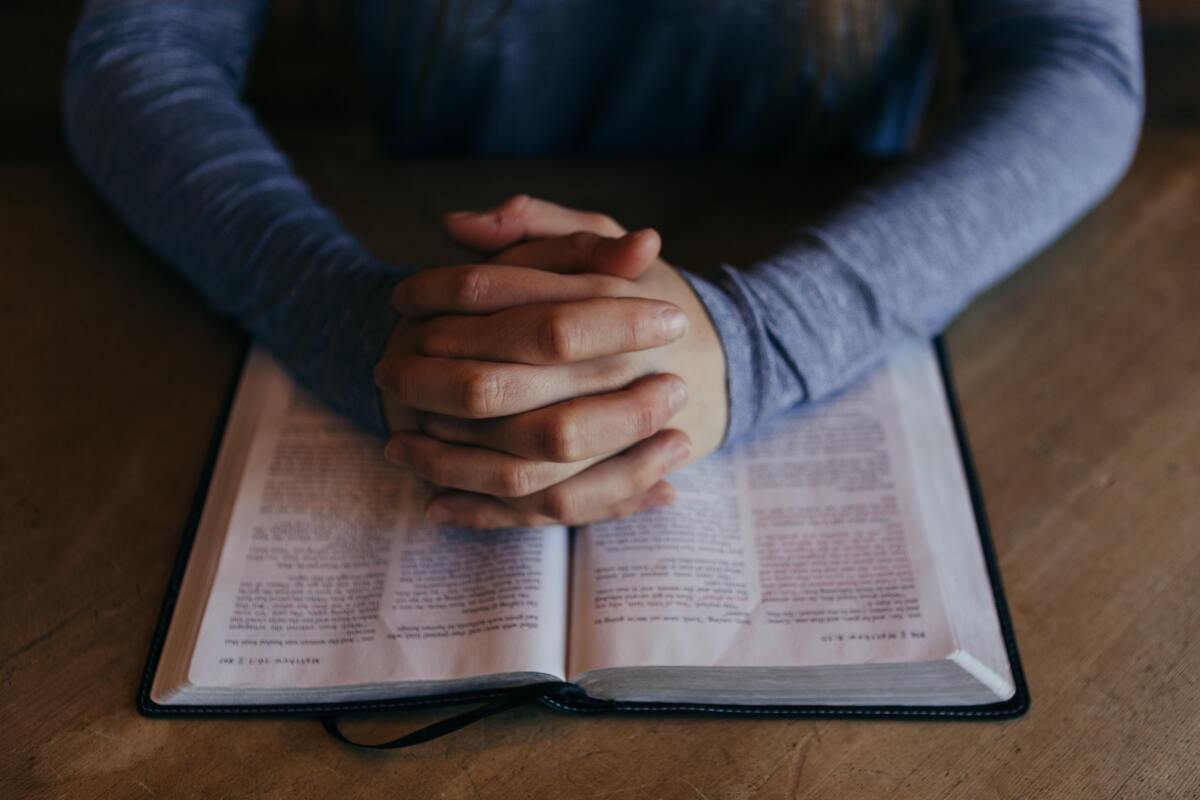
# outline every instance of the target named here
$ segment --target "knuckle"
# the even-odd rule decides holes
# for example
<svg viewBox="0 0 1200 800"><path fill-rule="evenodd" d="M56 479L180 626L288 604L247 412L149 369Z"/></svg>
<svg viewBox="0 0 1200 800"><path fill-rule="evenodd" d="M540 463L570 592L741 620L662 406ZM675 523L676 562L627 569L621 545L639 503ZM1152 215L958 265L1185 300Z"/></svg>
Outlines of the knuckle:
<svg viewBox="0 0 1200 800"><path fill-rule="evenodd" d="M553 363L571 361L580 348L579 333L575 325L561 313L551 312L539 323L536 336L539 354L545 359Z"/></svg>
<svg viewBox="0 0 1200 800"><path fill-rule="evenodd" d="M666 339L666 329L663 323L663 312L670 309L669 305L643 301L631 303L629 309L630 320L625 329L627 334L627 346L634 348L650 345L662 344Z"/></svg>
<svg viewBox="0 0 1200 800"><path fill-rule="evenodd" d="M495 209L493 221L497 231L503 231L518 224L524 216L531 198L527 194L519 193L510 196Z"/></svg>
<svg viewBox="0 0 1200 800"><path fill-rule="evenodd" d="M453 292L453 298L459 307L466 309L473 309L478 307L487 299L491 286L491 276L489 268L485 266L473 266L461 271L457 279Z"/></svg>
<svg viewBox="0 0 1200 800"><path fill-rule="evenodd" d="M496 416L503 403L503 385L499 375L493 369L483 369L468 374L463 381L461 406L469 417L480 418Z"/></svg>
<svg viewBox="0 0 1200 800"><path fill-rule="evenodd" d="M629 349L635 349L642 345L653 342L657 339L653 312L640 303L635 303L625 309L625 323L622 327L624 346Z"/></svg>
<svg viewBox="0 0 1200 800"><path fill-rule="evenodd" d="M523 193L517 193L508 197L501 205L501 210L506 213L511 214L515 214L523 212L531 199L530 195Z"/></svg>
<svg viewBox="0 0 1200 800"><path fill-rule="evenodd" d="M540 505L540 510L543 515L564 523L570 524L575 521L578 508L578 502L571 491L558 487L552 487L543 494Z"/></svg>
<svg viewBox="0 0 1200 800"><path fill-rule="evenodd" d="M570 416L562 413L551 416L543 424L541 430L541 449L544 457L551 461L565 463L579 460L580 440L577 422Z"/></svg>
<svg viewBox="0 0 1200 800"><path fill-rule="evenodd" d="M521 497L531 494L535 489L535 477L529 465L517 462L503 467L499 472L499 493L505 497Z"/></svg>
<svg viewBox="0 0 1200 800"><path fill-rule="evenodd" d="M629 475L631 484L636 491L643 491L647 489L659 480L665 472L664 466L657 459L641 458L630 470Z"/></svg>
<svg viewBox="0 0 1200 800"><path fill-rule="evenodd" d="M633 434L639 441L648 437L657 432L660 426L658 410L656 404L648 398L639 400L633 410L630 419Z"/></svg>

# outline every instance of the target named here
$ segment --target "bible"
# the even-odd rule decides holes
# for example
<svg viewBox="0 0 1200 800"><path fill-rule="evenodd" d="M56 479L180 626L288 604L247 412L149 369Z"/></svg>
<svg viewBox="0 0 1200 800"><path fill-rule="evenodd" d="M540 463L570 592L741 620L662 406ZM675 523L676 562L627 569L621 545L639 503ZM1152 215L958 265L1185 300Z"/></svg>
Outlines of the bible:
<svg viewBox="0 0 1200 800"><path fill-rule="evenodd" d="M138 698L144 714L326 713L494 698L543 686L535 695L557 709L833 715L1005 717L1022 713L1028 701L992 551L940 352L929 342L901 346L889 361L839 397L787 414L753 436L669 476L678 494L673 505L581 527L480 531L434 525L422 517L428 487L382 458L382 443L341 419L304 391L261 349L250 350L171 585Z"/></svg>

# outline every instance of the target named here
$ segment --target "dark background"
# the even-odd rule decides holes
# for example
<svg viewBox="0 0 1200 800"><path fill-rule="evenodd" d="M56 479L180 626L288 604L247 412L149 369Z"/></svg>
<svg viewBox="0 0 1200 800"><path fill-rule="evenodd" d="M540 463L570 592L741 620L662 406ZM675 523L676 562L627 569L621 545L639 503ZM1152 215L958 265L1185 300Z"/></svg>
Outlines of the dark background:
<svg viewBox="0 0 1200 800"><path fill-rule="evenodd" d="M269 127L286 132L289 127L312 124L350 126L360 133L370 128L365 98L348 36L320 10L329 4L308 0L278 0L252 68L248 97ZM0 4L0 162L57 158L66 155L59 120L60 85L68 37L82 3L78 0L3 0ZM1148 91L1148 120L1167 125L1200 126L1200 3L1195 0L1146 0L1142 3Z"/></svg>

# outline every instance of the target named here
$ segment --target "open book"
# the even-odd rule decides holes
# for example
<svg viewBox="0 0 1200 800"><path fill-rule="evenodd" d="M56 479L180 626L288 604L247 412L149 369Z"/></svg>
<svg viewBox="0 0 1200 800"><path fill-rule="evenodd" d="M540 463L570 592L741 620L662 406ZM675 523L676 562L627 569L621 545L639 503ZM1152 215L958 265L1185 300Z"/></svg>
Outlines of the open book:
<svg viewBox="0 0 1200 800"><path fill-rule="evenodd" d="M152 656L142 709L308 706L461 695L548 682L571 684L555 705L589 703L630 708L786 707L1003 707L1019 691L1019 668L994 586L936 356L928 344L913 344L847 394L782 419L751 441L669 476L678 493L675 505L587 527L479 532L433 525L421 516L426 486L383 460L381 443L351 427L298 388L264 352L255 349L246 361L175 601Z"/></svg>

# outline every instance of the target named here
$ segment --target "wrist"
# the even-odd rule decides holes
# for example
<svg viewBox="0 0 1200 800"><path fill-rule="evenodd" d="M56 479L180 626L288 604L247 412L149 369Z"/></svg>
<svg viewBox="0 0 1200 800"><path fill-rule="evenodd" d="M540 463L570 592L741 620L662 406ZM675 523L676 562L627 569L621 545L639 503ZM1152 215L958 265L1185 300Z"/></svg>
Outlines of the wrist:
<svg viewBox="0 0 1200 800"><path fill-rule="evenodd" d="M728 426L729 411L726 355L721 340L702 299L690 283L686 273L660 262L661 269L652 269L638 283L645 281L653 294L669 300L683 310L689 321L687 334L679 341L662 349L661 370L679 375L687 383L689 399L687 406L670 422L670 426L684 430L692 439L692 455L688 462L697 460L719 448L724 440Z"/></svg>
<svg viewBox="0 0 1200 800"><path fill-rule="evenodd" d="M721 409L724 423L716 448L723 447L739 438L752 428L757 404L754 399L759 361L753 352L752 341L743 311L733 297L714 282L689 272L679 270L696 300L696 304L715 340L722 360L722 398L725 407ZM689 317L699 316L693 310Z"/></svg>

